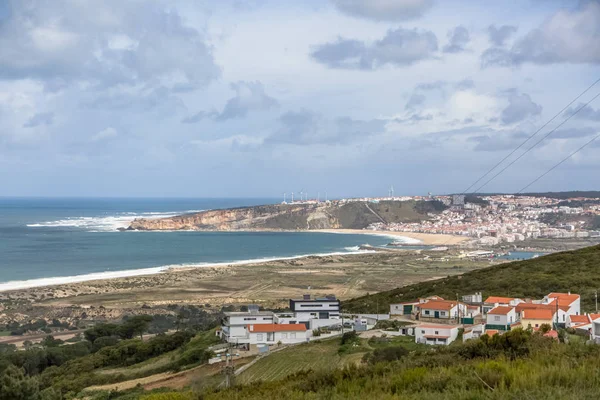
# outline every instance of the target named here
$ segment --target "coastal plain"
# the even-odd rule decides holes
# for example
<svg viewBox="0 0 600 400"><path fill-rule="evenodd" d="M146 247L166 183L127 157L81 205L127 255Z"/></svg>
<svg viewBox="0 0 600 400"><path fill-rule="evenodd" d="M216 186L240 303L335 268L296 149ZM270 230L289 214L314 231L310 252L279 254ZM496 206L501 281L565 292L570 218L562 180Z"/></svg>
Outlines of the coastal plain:
<svg viewBox="0 0 600 400"><path fill-rule="evenodd" d="M307 293L318 295L333 294L342 299L346 299L399 287L426 280L436 279L492 265L491 261L459 259L457 250L442 252L419 250L389 249L356 254L317 256L244 264L229 264L171 269L160 274L83 282L27 289L0 293L0 299L18 304L24 302L41 314L49 315L72 306L88 308L92 307L99 313L98 307L103 305L102 312L109 318L143 306L159 307L171 304L202 304L209 308L220 307L224 305L255 303L271 308L285 307L289 298L297 297Z"/></svg>

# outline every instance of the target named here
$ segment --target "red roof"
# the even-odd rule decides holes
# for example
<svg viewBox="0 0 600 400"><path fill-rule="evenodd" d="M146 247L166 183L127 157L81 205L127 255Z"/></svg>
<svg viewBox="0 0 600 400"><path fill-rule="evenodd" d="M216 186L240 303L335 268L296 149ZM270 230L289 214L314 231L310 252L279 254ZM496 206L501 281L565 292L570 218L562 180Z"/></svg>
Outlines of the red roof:
<svg viewBox="0 0 600 400"><path fill-rule="evenodd" d="M554 298L558 299L559 303L559 305L569 305L576 301L580 299L580 295L576 294L564 293L551 293L546 297L550 298Z"/></svg>
<svg viewBox="0 0 600 400"><path fill-rule="evenodd" d="M272 332L296 332L294 331L304 332L308 330L304 324L256 324L252 325L246 325L249 332L267 333Z"/></svg>
<svg viewBox="0 0 600 400"><path fill-rule="evenodd" d="M422 309L444 310L450 310L455 307L457 303L455 302L443 300L431 300L427 302L420 305L421 310Z"/></svg>
<svg viewBox="0 0 600 400"><path fill-rule="evenodd" d="M495 303L508 304L515 298L502 297L494 296L490 296L483 302L486 303Z"/></svg>
<svg viewBox="0 0 600 400"><path fill-rule="evenodd" d="M544 334L545 337L549 337L553 338L558 339L558 332L555 330L551 330Z"/></svg>
<svg viewBox="0 0 600 400"><path fill-rule="evenodd" d="M497 315L506 315L511 311L513 310L513 307L502 306L498 306L489 311L488 314Z"/></svg>
<svg viewBox="0 0 600 400"><path fill-rule="evenodd" d="M488 329L487 331L486 329L484 334L485 334L491 337L495 335L495 334L499 334L499 331L498 330L494 330Z"/></svg>
<svg viewBox="0 0 600 400"><path fill-rule="evenodd" d="M600 314L598 313L592 313L594 314L589 314L590 317L592 321L594 321L599 318L600 318Z"/></svg>
<svg viewBox="0 0 600 400"><path fill-rule="evenodd" d="M588 323L589 321L588 316L586 315L570 315L569 318L571 322L578 323Z"/></svg>
<svg viewBox="0 0 600 400"><path fill-rule="evenodd" d="M521 313L525 310L545 310L556 311L556 307L557 306L548 304L528 303L519 303L516 307L516 312Z"/></svg>
<svg viewBox="0 0 600 400"><path fill-rule="evenodd" d="M529 319L548 320L552 321L554 315L552 311L547 309L527 309L522 311L522 319Z"/></svg>

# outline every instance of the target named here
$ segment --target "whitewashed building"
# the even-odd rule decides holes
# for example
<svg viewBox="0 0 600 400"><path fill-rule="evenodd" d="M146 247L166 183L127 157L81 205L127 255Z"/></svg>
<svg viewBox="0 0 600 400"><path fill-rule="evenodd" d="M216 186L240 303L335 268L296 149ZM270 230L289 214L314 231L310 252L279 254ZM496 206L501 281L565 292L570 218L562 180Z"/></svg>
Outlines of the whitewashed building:
<svg viewBox="0 0 600 400"><path fill-rule="evenodd" d="M506 306L498 306L488 311L486 318L487 326L493 329L506 330L510 330L510 325L518 321L517 313L514 307Z"/></svg>
<svg viewBox="0 0 600 400"><path fill-rule="evenodd" d="M415 342L431 345L448 345L454 341L458 337L459 325L427 324L423 324L414 328L415 336Z"/></svg>
<svg viewBox="0 0 600 400"><path fill-rule="evenodd" d="M267 311L258 311L258 309L252 308L247 312L224 312L225 316L222 322L221 333L221 338L231 343L242 344L247 343L247 326L251 324L255 325L268 324L273 324L275 317L273 312Z"/></svg>
<svg viewBox="0 0 600 400"><path fill-rule="evenodd" d="M312 331L308 330L304 324L257 324L255 325L248 325L246 328L246 334L245 343L252 345L258 345L262 344L271 345L277 344L280 342L283 344L290 344L306 342L308 341L311 335Z"/></svg>
<svg viewBox="0 0 600 400"><path fill-rule="evenodd" d="M303 299L290 299L290 307L291 313L285 314L280 314L275 321L279 324L304 324L310 330L316 329L320 327L324 327L342 324L342 319L340 313L340 301L333 296L329 296L322 298L311 299L310 295L304 295Z"/></svg>

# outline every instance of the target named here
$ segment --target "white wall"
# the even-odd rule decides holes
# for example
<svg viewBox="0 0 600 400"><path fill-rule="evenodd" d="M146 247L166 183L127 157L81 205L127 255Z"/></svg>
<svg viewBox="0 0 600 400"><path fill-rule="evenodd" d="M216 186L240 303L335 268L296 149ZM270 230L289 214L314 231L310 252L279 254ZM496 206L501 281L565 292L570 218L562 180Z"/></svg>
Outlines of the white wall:
<svg viewBox="0 0 600 400"><path fill-rule="evenodd" d="M516 313L513 308L510 312L505 315L501 315L493 314L488 313L486 318L487 324L492 325L509 325L514 323L518 321Z"/></svg>
<svg viewBox="0 0 600 400"><path fill-rule="evenodd" d="M415 328L415 342L419 343L445 345L452 343L458 335L458 327L454 326L444 327L445 326L435 327L419 326ZM426 339L425 337L430 335L441 336L450 336L445 342L438 340L434 340L436 341Z"/></svg>
<svg viewBox="0 0 600 400"><path fill-rule="evenodd" d="M307 342L311 335L311 331L278 332L275 332L271 334L259 332L252 332L248 331L248 343L253 344L277 344L279 341L283 344L291 344L298 343Z"/></svg>

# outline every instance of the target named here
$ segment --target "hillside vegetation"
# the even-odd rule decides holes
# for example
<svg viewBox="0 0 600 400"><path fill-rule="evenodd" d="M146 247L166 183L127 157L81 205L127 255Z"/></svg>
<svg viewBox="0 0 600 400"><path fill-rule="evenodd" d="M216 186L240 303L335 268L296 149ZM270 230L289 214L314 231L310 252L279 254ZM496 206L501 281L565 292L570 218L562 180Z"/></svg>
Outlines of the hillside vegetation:
<svg viewBox="0 0 600 400"><path fill-rule="evenodd" d="M391 304L414 300L420 297L435 295L450 299L477 292L482 292L484 297L491 295L528 298L540 298L553 291L570 291L581 295L583 310L593 311L595 290L600 287L600 246L593 246L579 250L557 253L529 260L504 264L432 281L428 281L388 291L356 298L342 303L345 312L374 312L378 309L383 310Z"/></svg>

